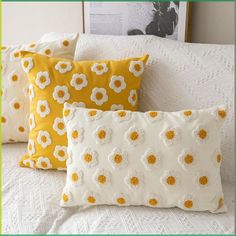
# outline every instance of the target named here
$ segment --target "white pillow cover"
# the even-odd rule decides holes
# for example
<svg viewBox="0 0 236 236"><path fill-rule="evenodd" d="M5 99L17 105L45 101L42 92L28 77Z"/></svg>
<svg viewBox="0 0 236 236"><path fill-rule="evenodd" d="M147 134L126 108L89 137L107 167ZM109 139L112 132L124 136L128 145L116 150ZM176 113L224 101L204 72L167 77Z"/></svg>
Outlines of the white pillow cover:
<svg viewBox="0 0 236 236"><path fill-rule="evenodd" d="M144 205L152 207L178 207L186 210L220 212L226 211L221 183L220 168L222 158L220 148L220 129L226 116L226 109L222 106L201 110L187 110L176 112L151 111L147 113L126 111L105 111L81 108L66 103L63 109L70 109L70 117L64 118L66 125L68 140L67 181L62 194L61 205L66 207L73 206L108 204L123 205Z"/></svg>
<svg viewBox="0 0 236 236"><path fill-rule="evenodd" d="M129 36L96 35L88 34L80 34L78 43L76 49L74 60L119 59L129 57L142 55L145 53L149 53L149 59L143 76L139 104L140 111L157 110L167 111L182 110L190 107L193 109L199 109L203 106L210 107L220 104L227 104L228 108L228 117L221 132L222 138L222 152L225 160L221 168L223 180L234 182L234 108L234 45L224 45L185 43L149 35Z"/></svg>
<svg viewBox="0 0 236 236"><path fill-rule="evenodd" d="M32 51L50 56L66 58L73 59L76 44L77 40L77 36L75 35L72 37L64 38L56 41L41 43L33 43L28 45L10 46L2 46L2 115L1 119L2 127L2 143L13 142L27 142L28 140L29 124L28 126L29 109L29 85L28 80L26 74L22 68L21 63L19 56L19 51L23 50ZM30 96L34 96L33 91Z"/></svg>

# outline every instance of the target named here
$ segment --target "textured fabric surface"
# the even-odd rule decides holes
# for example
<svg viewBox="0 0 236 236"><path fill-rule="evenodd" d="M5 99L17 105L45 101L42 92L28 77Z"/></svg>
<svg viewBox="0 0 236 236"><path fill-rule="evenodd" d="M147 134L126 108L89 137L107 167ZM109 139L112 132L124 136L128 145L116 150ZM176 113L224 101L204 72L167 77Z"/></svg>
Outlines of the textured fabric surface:
<svg viewBox="0 0 236 236"><path fill-rule="evenodd" d="M151 110L174 111L188 109L200 109L224 103L228 105L229 111L229 115L222 129L222 151L224 158L224 162L222 166L222 175L225 180L234 181L234 144L234 50L234 46L230 45L217 45L184 43L172 40L165 39L154 36L118 36L96 35L80 35L75 54L75 60L108 59L119 59L127 57L138 56L147 53L150 55L146 70L143 76L140 103L140 110L144 111Z"/></svg>
<svg viewBox="0 0 236 236"><path fill-rule="evenodd" d="M68 234L109 233L113 234L118 233L136 234L141 233L166 234L189 233L197 233L225 234L234 232L234 186L227 183L223 183L223 187L225 195L225 202L229 209L227 213L216 214L208 213L186 212L179 209L156 209L145 207L136 207L96 206L85 209L79 208L61 208L59 205L61 191L65 183L66 176L66 172L36 170L25 168L20 168L17 164L21 155L26 151L27 144L4 144L2 152L2 167L3 172L2 203L3 210L2 215L3 226L2 224L2 234L26 234L33 233L42 234L49 233Z"/></svg>
<svg viewBox="0 0 236 236"><path fill-rule="evenodd" d="M65 207L91 205L145 205L151 207L178 207L185 210L199 211L222 212L226 211L221 183L220 170L222 159L220 148L220 130L227 113L224 107L216 107L200 110L186 110L175 112L149 111L144 113L121 110L117 111L105 111L80 108L65 102L64 111L70 111L70 117L64 117L68 140L67 181L62 194L61 205ZM96 113L95 117L90 115Z"/></svg>
<svg viewBox="0 0 236 236"><path fill-rule="evenodd" d="M2 140L3 143L10 142L27 142L29 130L28 126L29 110L29 83L26 74L22 68L19 51L24 50L36 52L44 55L51 56L67 58L73 59L75 48L77 40L77 35L75 34L68 37L65 37L55 41L40 43L39 42L26 45L10 46L2 46L2 93Z"/></svg>
<svg viewBox="0 0 236 236"><path fill-rule="evenodd" d="M28 62L27 76L30 83L30 107L29 122L30 126L28 152L23 158L21 162L21 166L41 169L56 169L60 170L66 167L66 150L67 142L65 125L62 118L63 102L75 103L78 106L108 110L120 107L124 109L136 111L138 104L138 92L140 88L141 80L145 65L148 59L148 55L138 58L128 58L123 60L111 61L75 61L59 58L51 57L29 52L21 52L22 61ZM72 115L67 113L68 118Z"/></svg>

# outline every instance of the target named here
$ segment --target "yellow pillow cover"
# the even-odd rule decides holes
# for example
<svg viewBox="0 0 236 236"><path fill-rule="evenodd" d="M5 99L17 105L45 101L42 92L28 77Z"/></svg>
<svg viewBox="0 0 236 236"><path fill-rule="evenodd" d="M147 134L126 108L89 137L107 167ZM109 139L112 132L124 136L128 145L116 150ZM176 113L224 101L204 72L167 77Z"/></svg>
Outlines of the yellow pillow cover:
<svg viewBox="0 0 236 236"><path fill-rule="evenodd" d="M124 109L133 111L137 110L138 92L141 82L141 76L144 70L144 67L148 59L148 55L138 58L131 58L119 61L81 61L77 62L66 59L49 57L30 52L22 51L21 54L22 62L22 66L28 77L30 83L29 90L30 106L29 125L30 129L28 147L28 153L24 156L20 162L20 166L41 169L53 169L62 170L66 169L67 149L67 143L66 130L62 114L64 102L72 103L83 107L94 108L94 111L90 112L91 119L96 119L99 114L95 109L108 110L113 110ZM69 119L74 115L69 109L63 115ZM79 130L73 134L76 139L80 139Z"/></svg>

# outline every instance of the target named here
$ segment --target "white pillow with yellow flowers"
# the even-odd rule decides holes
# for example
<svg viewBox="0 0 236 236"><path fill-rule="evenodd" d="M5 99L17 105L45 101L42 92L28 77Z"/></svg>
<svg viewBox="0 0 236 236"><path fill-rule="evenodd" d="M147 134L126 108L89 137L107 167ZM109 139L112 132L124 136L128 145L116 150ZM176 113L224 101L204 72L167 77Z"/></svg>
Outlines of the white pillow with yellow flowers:
<svg viewBox="0 0 236 236"><path fill-rule="evenodd" d="M61 197L61 206L67 207L74 206L108 204L121 205L143 205L153 207L178 207L185 210L219 212L226 211L221 183L220 170L222 159L220 147L220 128L226 116L226 109L220 106L202 110L187 110L176 112L149 111L144 113L121 110L115 111L104 111L92 109L81 108L65 103L64 110L70 110L72 115L65 118L68 140L67 181Z"/></svg>
<svg viewBox="0 0 236 236"><path fill-rule="evenodd" d="M34 43L28 45L10 46L2 46L1 50L2 52L2 93L1 91L2 99L2 115L1 119L2 127L2 143L13 142L27 142L28 140L29 127L28 123L29 113L29 83L26 74L21 65L20 52L22 50L32 51L49 56L61 57L71 59L73 58L76 44L77 40L77 35L73 35L73 36L59 40L50 42Z"/></svg>

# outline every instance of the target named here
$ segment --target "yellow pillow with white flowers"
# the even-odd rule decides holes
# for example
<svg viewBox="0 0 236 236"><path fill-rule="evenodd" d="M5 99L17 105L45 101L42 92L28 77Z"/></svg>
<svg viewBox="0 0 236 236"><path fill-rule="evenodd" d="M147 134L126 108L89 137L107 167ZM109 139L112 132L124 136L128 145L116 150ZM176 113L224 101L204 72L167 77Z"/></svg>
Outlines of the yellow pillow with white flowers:
<svg viewBox="0 0 236 236"><path fill-rule="evenodd" d="M97 119L99 115L95 109L110 110L124 109L133 111L137 110L138 92L141 82L141 76L143 73L145 65L148 59L148 55L138 58L131 58L119 61L83 61L77 62L66 59L48 57L34 53L24 51L20 53L22 66L28 77L29 83L30 108L29 123L30 129L28 147L28 153L21 159L20 166L42 169L55 169L62 170L66 169L67 149L67 143L66 130L63 118L63 104L66 102L75 104L80 107L95 108L90 113L90 119ZM64 111L65 119L71 119L74 113L69 109ZM79 137L79 133L74 133L74 138Z"/></svg>

